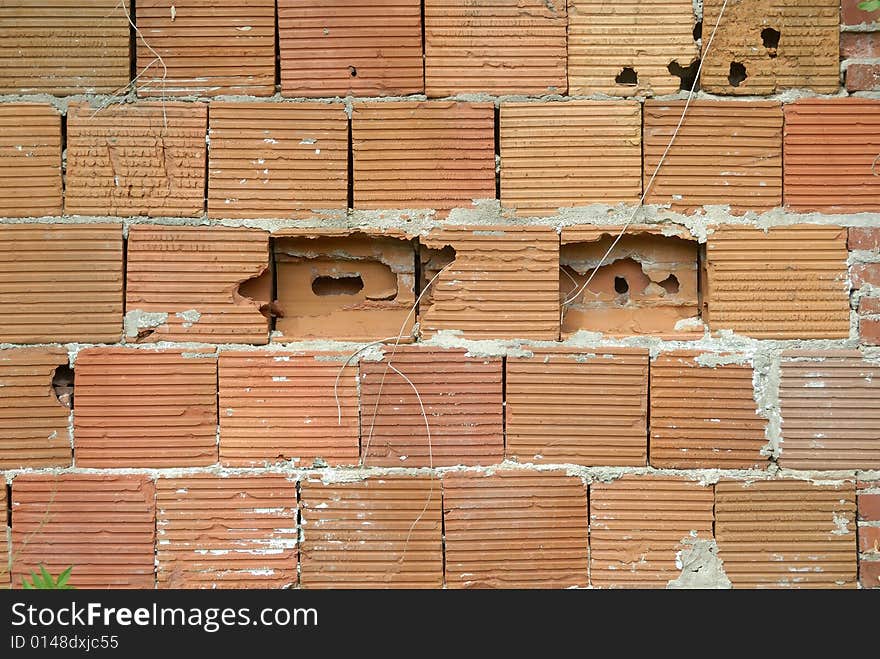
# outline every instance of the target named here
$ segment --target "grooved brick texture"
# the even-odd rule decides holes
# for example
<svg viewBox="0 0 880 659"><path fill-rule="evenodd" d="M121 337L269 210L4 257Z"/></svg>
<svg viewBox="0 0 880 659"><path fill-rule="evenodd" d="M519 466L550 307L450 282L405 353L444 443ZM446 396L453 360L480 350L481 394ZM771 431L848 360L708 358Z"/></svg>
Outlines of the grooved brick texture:
<svg viewBox="0 0 880 659"><path fill-rule="evenodd" d="M566 45L567 17L565 0L490 0L478 2L471 0L424 0L425 36L425 87L428 97L439 97L471 92L497 95L514 94L544 95L565 93L567 89L566 68Z"/></svg>
<svg viewBox="0 0 880 659"><path fill-rule="evenodd" d="M3 519L0 525L0 589L4 589L10 587L10 580L9 563L10 559L8 538L9 530L6 519ZM7 484L5 478L0 479L0 510L7 510Z"/></svg>
<svg viewBox="0 0 880 659"><path fill-rule="evenodd" d="M650 465L659 468L690 469L700 468L759 469L767 467L767 458L760 453L767 443L765 435L766 420L759 416L753 390L753 366L749 363L736 363L738 356L721 356L719 365L710 365L716 355L691 351L678 351L659 355L650 366L651 425L650 450Z"/></svg>
<svg viewBox="0 0 880 659"><path fill-rule="evenodd" d="M42 348L0 349L0 469L55 467L70 466L72 458L70 433L68 429L70 409L61 403L53 388L53 375L57 367L68 365L68 354L65 348L40 347Z"/></svg>
<svg viewBox="0 0 880 659"><path fill-rule="evenodd" d="M283 476L264 473L251 476L219 476L201 474L178 478L160 478L157 482L157 576L159 588L285 588L295 585L297 580L297 497L295 483Z"/></svg>
<svg viewBox="0 0 880 659"><path fill-rule="evenodd" d="M834 213L880 212L880 178L877 174L876 157L880 150L880 101L860 98L841 99L804 99L785 105L784 168L784 201L786 206L796 211L814 211Z"/></svg>
<svg viewBox="0 0 880 659"><path fill-rule="evenodd" d="M603 0L569 0L568 51L568 79L571 94L605 94L613 96L656 96L677 93L682 83L681 78L670 72L669 67L673 61L686 70L699 55L693 36L694 8L691 0L650 0L646 2L607 2ZM615 81L625 67L633 70L637 77L635 84Z"/></svg>
<svg viewBox="0 0 880 659"><path fill-rule="evenodd" d="M219 362L220 461L227 466L256 466L279 460L291 461L298 466L310 466L318 459L332 466L357 464L359 455L359 421L357 367L353 365L343 368L346 355L313 352L299 353L274 351L270 352L221 352Z"/></svg>
<svg viewBox="0 0 880 659"><path fill-rule="evenodd" d="M701 90L713 93L743 95L765 95L792 88L806 88L818 93L835 94L839 87L839 0L745 0L727 3L709 53L705 53L709 37L718 20L724 0L706 0L703 4L703 49L705 56L701 77ZM745 80L731 75L733 62L745 66ZM763 30L770 28L780 33L776 47L771 39L765 40Z"/></svg>
<svg viewBox="0 0 880 659"><path fill-rule="evenodd" d="M849 337L850 320L847 277L846 229L834 226L794 225L763 230L747 227L717 226L708 239L707 253L709 326L713 332L725 329L759 339L841 339Z"/></svg>
<svg viewBox="0 0 880 659"><path fill-rule="evenodd" d="M123 301L123 241L121 224L5 224L0 227L0 342L16 343L117 342L121 337Z"/></svg>
<svg viewBox="0 0 880 659"><path fill-rule="evenodd" d="M135 4L137 25L141 36L137 41L138 96L214 96L219 94L271 96L275 90L275 5L273 0L249 0L244 3L233 0L149 0L137 0Z"/></svg>
<svg viewBox="0 0 880 659"><path fill-rule="evenodd" d="M595 203L637 203L641 193L641 113L639 104L632 102L569 101L571 102L503 103L500 110L501 198L503 206L514 208L519 216L555 214L560 207L582 206Z"/></svg>
<svg viewBox="0 0 880 659"><path fill-rule="evenodd" d="M215 102L210 105L210 143L209 156L208 215L213 218L276 218L295 219L308 216L313 209L343 209L347 208L348 164L348 120L342 104L284 104Z"/></svg>
<svg viewBox="0 0 880 659"><path fill-rule="evenodd" d="M361 446L367 466L433 467L457 465L488 465L501 462L504 450L503 425L502 362L500 358L469 357L464 350L438 350L405 346L386 352L382 361L360 361Z"/></svg>
<svg viewBox="0 0 880 659"><path fill-rule="evenodd" d="M713 487L672 477L644 477L628 475L609 483L595 482L590 487L590 580L593 587L634 588L662 588L681 574L676 564L680 552L687 548L688 542L713 539Z"/></svg>
<svg viewBox="0 0 880 659"><path fill-rule="evenodd" d="M506 458L528 463L569 463L585 465L645 466L647 445L648 352L642 349L602 349L598 355L535 348L531 357L508 356L506 363Z"/></svg>
<svg viewBox="0 0 880 659"><path fill-rule="evenodd" d="M856 522L855 488L851 481L832 485L816 485L807 481L781 480L746 483L723 481L716 484L715 529L719 553L724 569L734 588L817 588L856 587Z"/></svg>
<svg viewBox="0 0 880 659"><path fill-rule="evenodd" d="M204 211L205 163L206 154L207 104L173 102L143 103L93 108L90 104L77 102L69 106L67 118L67 163L65 189L65 213L74 215L161 216L198 216Z"/></svg>
<svg viewBox="0 0 880 659"><path fill-rule="evenodd" d="M62 203L61 139L61 116L51 105L34 103L11 103L0 105L0 217L36 217L60 214Z"/></svg>
<svg viewBox="0 0 880 659"><path fill-rule="evenodd" d="M502 471L489 475L479 473L451 472L443 476L443 497L446 558L446 583L448 588L562 588L587 586L588 551L587 490L580 478L551 472Z"/></svg>
<svg viewBox="0 0 880 659"><path fill-rule="evenodd" d="M50 4L44 0L5 0L0 7L0 94L50 94L60 96L75 94L108 94L123 91L129 82L129 24L123 4L118 0L53 0Z"/></svg>
<svg viewBox="0 0 880 659"><path fill-rule="evenodd" d="M154 589L154 558L156 509L154 483L145 475L78 474L22 474L15 479L12 498L13 512L12 542L13 566L13 583L18 585L42 564L55 577L73 564L69 585L77 588Z"/></svg>
<svg viewBox="0 0 880 659"><path fill-rule="evenodd" d="M763 101L746 102L692 101L678 134L648 192L646 203L668 204L677 211L695 211L706 205L728 205L735 215L748 211L767 211L782 204L782 106L779 102ZM647 188L678 124L684 108L685 101L649 101L644 105L644 184Z"/></svg>
<svg viewBox="0 0 880 659"><path fill-rule="evenodd" d="M305 531L300 554L301 568L301 585L305 588L441 588L443 581L442 531L442 502L441 483L438 479L423 476L384 475L351 482L325 482L310 478L301 483L301 521Z"/></svg>
<svg viewBox="0 0 880 659"><path fill-rule="evenodd" d="M470 207L475 199L495 199L494 109L491 103L421 102L406 102L357 104L353 107L352 132L354 207L363 210L397 208L434 208L442 215L456 207Z"/></svg>
<svg viewBox="0 0 880 659"><path fill-rule="evenodd" d="M453 227L449 226L421 238L422 246L438 250L450 245L455 251L455 259L437 278L431 289L430 299L423 299L420 305L419 318L422 335L427 337L444 330L459 330L464 337L477 339L500 338L520 338L540 340L559 340L559 237L553 228L532 226L514 227Z"/></svg>
<svg viewBox="0 0 880 659"><path fill-rule="evenodd" d="M216 463L218 458L216 438L217 420L216 392L217 360L213 354L193 355L182 350L152 350L117 348L88 348L79 352L75 366L76 377L74 434L77 466L99 468L148 468L204 466Z"/></svg>
<svg viewBox="0 0 880 659"><path fill-rule="evenodd" d="M137 225L130 227L127 252L126 319L125 333L129 342L180 341L265 344L268 340L268 320L260 312L260 305L268 300L252 300L239 288L242 284L258 277L269 268L269 240L266 231L245 228Z"/></svg>
<svg viewBox="0 0 880 659"><path fill-rule="evenodd" d="M782 452L778 460L781 466L794 469L880 469L880 366L864 359L859 351L792 351L783 355L779 396L782 419Z"/></svg>
<svg viewBox="0 0 880 659"><path fill-rule="evenodd" d="M421 2L417 0L382 0L370 3L353 0L336 1L330 4L319 0L278 0L278 24L281 76L281 93L285 96L328 97L337 96L398 96L419 93L424 91L421 19Z"/></svg>

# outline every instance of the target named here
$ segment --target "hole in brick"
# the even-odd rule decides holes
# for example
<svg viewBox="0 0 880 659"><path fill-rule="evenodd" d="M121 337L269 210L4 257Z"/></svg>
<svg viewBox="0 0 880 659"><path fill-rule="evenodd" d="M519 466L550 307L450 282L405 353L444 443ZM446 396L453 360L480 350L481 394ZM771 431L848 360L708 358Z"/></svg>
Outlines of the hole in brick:
<svg viewBox="0 0 880 659"><path fill-rule="evenodd" d="M667 293L673 295L678 293L680 289L680 285L678 280L675 275L671 275L659 283L659 284Z"/></svg>
<svg viewBox="0 0 880 659"><path fill-rule="evenodd" d="M781 34L778 30L769 27L763 29L761 32L761 36L764 47L768 49L770 57L776 57L779 42Z"/></svg>
<svg viewBox="0 0 880 659"><path fill-rule="evenodd" d="M614 288L616 293L621 294L625 294L629 292L629 286L625 277L619 276L614 276Z"/></svg>
<svg viewBox="0 0 880 659"><path fill-rule="evenodd" d="M738 87L748 78L745 65L739 62L730 62L728 79L730 84L734 87Z"/></svg>
<svg viewBox="0 0 880 659"><path fill-rule="evenodd" d="M697 21L694 26L693 31L693 37L694 41L699 41L702 37L702 21Z"/></svg>
<svg viewBox="0 0 880 659"><path fill-rule="evenodd" d="M63 405L68 408L73 408L74 384L74 370L68 365L61 365L56 368L53 374L52 383L53 392L57 400Z"/></svg>
<svg viewBox="0 0 880 659"><path fill-rule="evenodd" d="M280 316L277 300L273 300L273 289L274 269L270 259L270 266L265 269L258 275L242 282L238 286L236 292L237 297L245 298L259 305L259 312L268 319Z"/></svg>
<svg viewBox="0 0 880 659"><path fill-rule="evenodd" d="M693 87L693 91L699 91L699 84L697 77L700 65L700 59L695 59L686 67L682 67L677 60L671 61L667 67L670 74L674 75L680 78L680 90L690 91Z"/></svg>
<svg viewBox="0 0 880 659"><path fill-rule="evenodd" d="M318 276L313 279L311 287L314 294L319 296L355 295L364 288L364 283L361 275L330 274L332 275Z"/></svg>
<svg viewBox="0 0 880 659"><path fill-rule="evenodd" d="M618 84L628 86L636 86L638 83L638 77L636 71L631 67L624 67L614 80Z"/></svg>
<svg viewBox="0 0 880 659"><path fill-rule="evenodd" d="M358 74L357 69L355 66L349 66L350 73L351 77L357 77Z"/></svg>

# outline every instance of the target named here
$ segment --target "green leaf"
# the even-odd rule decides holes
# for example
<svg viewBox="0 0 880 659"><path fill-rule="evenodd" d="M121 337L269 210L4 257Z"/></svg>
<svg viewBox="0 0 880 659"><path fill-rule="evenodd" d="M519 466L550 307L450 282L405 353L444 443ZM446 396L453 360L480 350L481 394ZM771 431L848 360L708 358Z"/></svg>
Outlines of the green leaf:
<svg viewBox="0 0 880 659"><path fill-rule="evenodd" d="M72 573L73 566L70 566L59 575L56 581L56 587L60 589L67 589L72 588L66 585Z"/></svg>
<svg viewBox="0 0 880 659"><path fill-rule="evenodd" d="M25 589L32 590L30 589L35 589L33 585L28 582L26 578L22 578L22 588Z"/></svg>
<svg viewBox="0 0 880 659"><path fill-rule="evenodd" d="M39 567L43 578L43 582L41 587L44 589L53 589L55 585L54 579L50 573L46 569L44 565L40 564Z"/></svg>
<svg viewBox="0 0 880 659"><path fill-rule="evenodd" d="M871 12L875 11L880 10L880 0L865 0L858 4L858 8L864 11Z"/></svg>

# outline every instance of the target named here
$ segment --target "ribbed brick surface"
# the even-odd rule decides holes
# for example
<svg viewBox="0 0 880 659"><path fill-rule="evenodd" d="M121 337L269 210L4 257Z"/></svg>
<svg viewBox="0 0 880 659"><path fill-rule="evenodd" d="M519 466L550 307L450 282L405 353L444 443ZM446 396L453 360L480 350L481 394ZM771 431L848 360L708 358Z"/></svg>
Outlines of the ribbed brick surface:
<svg viewBox="0 0 880 659"><path fill-rule="evenodd" d="M10 560L8 536L9 532L9 527L4 519L0 525L0 589L8 588L10 585L10 575L9 566ZM0 509L7 509L7 489L5 477L0 480Z"/></svg>
<svg viewBox="0 0 880 659"><path fill-rule="evenodd" d="M0 217L36 217L60 214L62 203L61 139L61 116L52 106L34 103L12 103L0 105Z"/></svg>

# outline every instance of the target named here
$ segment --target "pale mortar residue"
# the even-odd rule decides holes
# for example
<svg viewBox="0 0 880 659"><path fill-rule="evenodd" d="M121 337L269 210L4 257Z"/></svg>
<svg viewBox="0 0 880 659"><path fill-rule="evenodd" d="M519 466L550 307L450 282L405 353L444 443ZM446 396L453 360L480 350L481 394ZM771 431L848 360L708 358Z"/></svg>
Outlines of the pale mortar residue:
<svg viewBox="0 0 880 659"><path fill-rule="evenodd" d="M190 328L201 319L201 313L195 309L190 309L184 311L175 313L175 316L183 321L182 326L184 328Z"/></svg>
<svg viewBox="0 0 880 659"><path fill-rule="evenodd" d="M149 329L154 329L166 323L168 318L168 313L162 312L145 312L139 309L133 309L126 313L124 319L124 333L127 338L133 338L137 337L140 330Z"/></svg>
<svg viewBox="0 0 880 659"><path fill-rule="evenodd" d="M732 585L724 570L723 562L718 555L718 548L715 540L700 539L689 537L682 540L682 544L686 547L676 554L676 567L681 570L679 577L667 583L667 589L731 589Z"/></svg>

